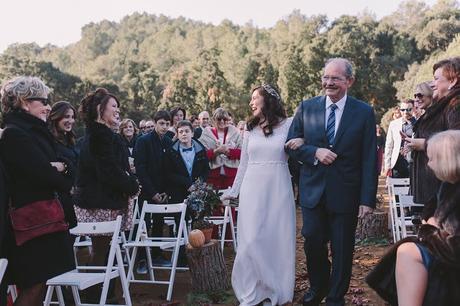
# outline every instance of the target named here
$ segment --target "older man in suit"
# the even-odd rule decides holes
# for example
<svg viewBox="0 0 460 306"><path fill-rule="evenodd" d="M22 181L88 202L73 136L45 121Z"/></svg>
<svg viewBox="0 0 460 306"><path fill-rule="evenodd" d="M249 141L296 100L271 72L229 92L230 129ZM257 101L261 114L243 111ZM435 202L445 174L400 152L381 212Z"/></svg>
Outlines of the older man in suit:
<svg viewBox="0 0 460 306"><path fill-rule="evenodd" d="M322 86L326 95L312 98L301 103L295 116L288 135L288 141L295 138L303 138L305 143L296 150L287 149L290 156L302 163L299 186L303 220L302 234L305 239L304 248L307 259L307 267L311 286L303 298L304 305L318 305L326 295L328 305L344 305L344 296L348 289L351 273L357 218L372 212L374 207L377 183L376 164L376 139L374 110L367 104L347 95L347 91L352 85L354 81L352 66L348 60L341 58L327 60L322 78ZM331 241L332 259L332 272L328 254L327 244Z"/></svg>
<svg viewBox="0 0 460 306"><path fill-rule="evenodd" d="M412 137L413 131L413 126L416 121L412 114L414 106L414 101L409 99L404 101L400 104L401 117L390 122L385 144L385 158L384 156L385 173L389 176L397 178L409 178L409 163L406 156L402 153L403 145L403 140L401 134L405 135L407 137Z"/></svg>

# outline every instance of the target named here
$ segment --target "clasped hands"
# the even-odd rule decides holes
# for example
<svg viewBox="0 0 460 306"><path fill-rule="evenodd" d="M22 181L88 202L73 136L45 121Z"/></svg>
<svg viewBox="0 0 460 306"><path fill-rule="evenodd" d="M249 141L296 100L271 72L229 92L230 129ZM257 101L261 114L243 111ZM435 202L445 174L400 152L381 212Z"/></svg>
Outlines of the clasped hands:
<svg viewBox="0 0 460 306"><path fill-rule="evenodd" d="M230 151L230 148L225 144L221 144L223 145L220 145L215 149L213 151L215 155L224 154L224 155L228 155Z"/></svg>

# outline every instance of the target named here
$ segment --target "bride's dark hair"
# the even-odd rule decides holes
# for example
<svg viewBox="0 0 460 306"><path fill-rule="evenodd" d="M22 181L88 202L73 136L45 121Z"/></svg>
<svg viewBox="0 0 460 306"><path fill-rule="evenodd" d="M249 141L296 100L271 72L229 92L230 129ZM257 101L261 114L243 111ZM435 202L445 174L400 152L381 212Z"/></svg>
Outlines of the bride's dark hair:
<svg viewBox="0 0 460 306"><path fill-rule="evenodd" d="M251 93L252 95L256 90L262 96L264 100L264 104L261 111L265 118L261 121L259 117L253 116L248 119L247 128L250 131L254 129L257 125L261 125L264 135L267 136L271 135L273 132L273 128L279 124L283 120L287 117L282 100L279 94L276 89L272 86L268 84L264 84L253 89Z"/></svg>

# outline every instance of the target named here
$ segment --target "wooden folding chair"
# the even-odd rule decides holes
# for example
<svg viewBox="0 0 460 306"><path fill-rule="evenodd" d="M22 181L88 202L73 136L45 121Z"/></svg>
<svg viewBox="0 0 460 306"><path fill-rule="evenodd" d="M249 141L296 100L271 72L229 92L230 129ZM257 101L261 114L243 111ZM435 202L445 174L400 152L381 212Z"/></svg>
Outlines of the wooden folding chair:
<svg viewBox="0 0 460 306"><path fill-rule="evenodd" d="M75 270L61 274L47 281L48 288L45 299L44 304L46 306L50 305L54 290L56 290L59 305L64 305L64 301L61 286L71 286L75 305L79 306L102 305L111 305L106 303L109 287L110 280L118 277L120 278L125 304L121 305L132 306L127 279L125 274L119 241L121 223L122 217L118 216L116 220L107 222L102 222L80 223L74 228L69 231L73 234L81 236L86 235L96 235L111 234L110 250L106 266L83 266L79 265ZM94 304L82 303L80 299L79 290L83 290L97 284L102 284L102 290L100 300L98 304Z"/></svg>
<svg viewBox="0 0 460 306"><path fill-rule="evenodd" d="M128 271L128 283L164 284L168 285L167 300L171 300L176 270L181 269L188 269L186 268L178 268L177 263L180 247L184 245L188 242L187 232L185 224L186 205L184 203L176 204L150 204L145 201L143 205L140 220L140 224L134 242L127 243L125 247L133 249ZM146 215L159 214L165 215L181 213L176 237L155 237L149 236L144 219ZM133 272L138 251L138 248L145 248L147 257L148 271L149 279L144 280L136 279ZM163 250L172 251L172 267L167 267L153 266L150 249L154 247L158 247ZM155 279L154 269L170 270L170 276L168 281Z"/></svg>

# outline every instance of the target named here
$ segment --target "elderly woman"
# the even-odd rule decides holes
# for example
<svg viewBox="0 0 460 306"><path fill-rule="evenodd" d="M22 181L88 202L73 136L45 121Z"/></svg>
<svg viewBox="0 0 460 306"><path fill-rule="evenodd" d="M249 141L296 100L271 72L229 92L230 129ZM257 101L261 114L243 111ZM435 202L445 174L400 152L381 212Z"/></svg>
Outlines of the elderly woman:
<svg viewBox="0 0 460 306"><path fill-rule="evenodd" d="M207 181L217 189L225 189L232 186L238 167L241 154L242 138L238 129L232 125L228 125L229 116L227 111L222 108L217 108L213 114L212 119L214 127L209 127L205 128L199 140L206 148L211 170Z"/></svg>
<svg viewBox="0 0 460 306"><path fill-rule="evenodd" d="M9 281L19 287L19 296L14 305L34 306L43 304L47 280L51 278L74 268L73 252L70 235L65 224L62 207L55 195L60 192L68 193L72 186L72 179L68 172L67 165L58 159L55 148L54 139L47 127L46 121L51 109L48 98L50 90L39 78L22 76L5 82L1 90L1 101L6 129L3 133L0 157L10 180L9 189L12 210L8 224L10 234L6 238L5 249L9 262L8 269ZM21 217L29 217L29 222L20 225L43 229L47 226L42 221L51 217L48 208L52 208L58 213L51 219L55 225L64 223L57 232L44 231L42 235L37 235L36 231L28 231L29 235L24 239L13 225L25 220ZM34 221L30 219L30 214L41 216Z"/></svg>
<svg viewBox="0 0 460 306"><path fill-rule="evenodd" d="M421 226L418 237L409 237L396 244L370 274L367 279L369 283L382 297L393 305L397 304L408 306L435 305L460 305L460 294L458 290L460 286L460 205L460 154L460 130L449 130L437 134L430 138L427 145L428 165L442 184L437 194L436 201L437 206L433 216L429 216L428 222Z"/></svg>
<svg viewBox="0 0 460 306"><path fill-rule="evenodd" d="M430 93L430 89L425 85L419 84L415 93L417 100L426 110L416 123L414 128L415 132L414 138L405 138L407 148L413 150L413 158L414 162L411 175L411 189L416 203L426 204L434 197L441 183L427 167L426 140L433 134L450 129L460 129L460 58L453 58L440 61L433 66L434 80L432 84L433 94L433 102L431 102Z"/></svg>
<svg viewBox="0 0 460 306"><path fill-rule="evenodd" d="M76 191L76 214L79 222L95 222L115 220L118 215L122 215L122 231L130 230L132 223L132 203L131 198L139 192L139 185L135 176L131 174L126 151L120 137L113 132L113 128L119 126L119 103L118 98L102 87L90 93L81 101L79 110L86 126L86 134L81 148ZM93 264L102 265L106 258L110 237L106 236L93 237L93 251L90 260Z"/></svg>
<svg viewBox="0 0 460 306"><path fill-rule="evenodd" d="M48 126L51 133L54 137L58 157L66 162L66 165L71 169L72 181L75 182L76 174L76 169L78 162L78 152L77 152L75 135L73 132L73 126L75 122L76 114L75 108L68 102L64 101L60 101L53 104L48 120ZM61 200L65 200L63 203L67 221L71 228L76 226L77 222L70 193L61 193L59 195Z"/></svg>

